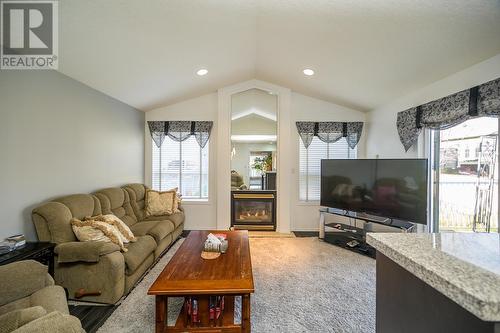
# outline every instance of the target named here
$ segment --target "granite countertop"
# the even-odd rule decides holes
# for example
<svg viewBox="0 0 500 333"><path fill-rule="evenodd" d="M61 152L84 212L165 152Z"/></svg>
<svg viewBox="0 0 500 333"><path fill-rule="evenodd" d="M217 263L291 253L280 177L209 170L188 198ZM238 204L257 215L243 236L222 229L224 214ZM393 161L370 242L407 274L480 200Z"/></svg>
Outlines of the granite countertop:
<svg viewBox="0 0 500 333"><path fill-rule="evenodd" d="M487 234L483 233L437 233L433 234L425 233L367 233L367 242L383 254L482 320L500 322L500 234L496 233Z"/></svg>

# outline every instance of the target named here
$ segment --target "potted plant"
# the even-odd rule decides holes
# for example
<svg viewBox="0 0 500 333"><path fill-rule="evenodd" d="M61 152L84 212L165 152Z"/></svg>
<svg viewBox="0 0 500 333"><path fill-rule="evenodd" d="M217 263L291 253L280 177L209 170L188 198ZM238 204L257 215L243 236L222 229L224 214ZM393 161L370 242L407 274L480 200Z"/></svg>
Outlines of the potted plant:
<svg viewBox="0 0 500 333"><path fill-rule="evenodd" d="M252 168L259 171L263 174L267 171L271 171L272 169L272 155L270 154L265 155L267 156L259 157L255 158L254 163L252 166Z"/></svg>

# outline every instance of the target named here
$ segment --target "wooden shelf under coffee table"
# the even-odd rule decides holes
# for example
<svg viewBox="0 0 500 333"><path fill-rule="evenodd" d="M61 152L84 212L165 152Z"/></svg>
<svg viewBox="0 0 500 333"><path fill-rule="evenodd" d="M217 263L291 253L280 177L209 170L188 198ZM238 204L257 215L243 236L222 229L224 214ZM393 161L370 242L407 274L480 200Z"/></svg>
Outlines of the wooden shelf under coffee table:
<svg viewBox="0 0 500 333"><path fill-rule="evenodd" d="M250 332L250 294L254 292L254 288L248 234L246 230L238 231L192 231L150 288L147 294L155 296L156 310L156 333L199 332L220 332L229 333ZM189 297L197 297L200 323L190 326L185 312L184 305L174 327L167 325L167 313L168 297ZM206 260L200 257L206 237L210 232L227 234L228 246L227 252L216 259ZM225 308L221 319L218 323L210 322L208 313L209 296L225 296ZM234 296L242 296L242 316L241 324L234 324Z"/></svg>

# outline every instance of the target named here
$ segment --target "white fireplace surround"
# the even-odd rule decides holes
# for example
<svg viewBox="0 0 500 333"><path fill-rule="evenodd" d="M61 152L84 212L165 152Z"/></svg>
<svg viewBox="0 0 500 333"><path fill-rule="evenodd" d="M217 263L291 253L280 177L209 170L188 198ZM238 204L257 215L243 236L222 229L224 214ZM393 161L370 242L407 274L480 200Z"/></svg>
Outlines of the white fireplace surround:
<svg viewBox="0 0 500 333"><path fill-rule="evenodd" d="M252 89L260 89L275 94L278 100L277 113L277 149L278 153L277 168L277 232L290 233L290 201L292 170L291 166L293 162L291 154L296 145L292 143L290 111L291 101L291 93L290 89L279 86L266 82L254 79L219 89L218 94L217 143L217 175L228 175L224 177L219 177L216 190L217 200L217 229L224 230L230 227L230 192L231 186L230 182L231 160L231 95Z"/></svg>

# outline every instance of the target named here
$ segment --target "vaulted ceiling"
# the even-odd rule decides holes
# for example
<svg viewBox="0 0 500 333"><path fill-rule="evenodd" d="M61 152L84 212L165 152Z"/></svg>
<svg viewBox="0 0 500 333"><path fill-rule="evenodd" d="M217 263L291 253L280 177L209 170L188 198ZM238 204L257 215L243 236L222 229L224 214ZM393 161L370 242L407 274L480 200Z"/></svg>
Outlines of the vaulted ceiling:
<svg viewBox="0 0 500 333"><path fill-rule="evenodd" d="M360 110L366 111L500 53L500 0L256 0L65 0L59 2L60 34L59 71L130 105L145 111L213 91L223 86L254 78L288 87L297 92ZM313 68L317 74L310 77L303 76L303 68ZM207 68L209 73L201 78L194 73L201 68Z"/></svg>

